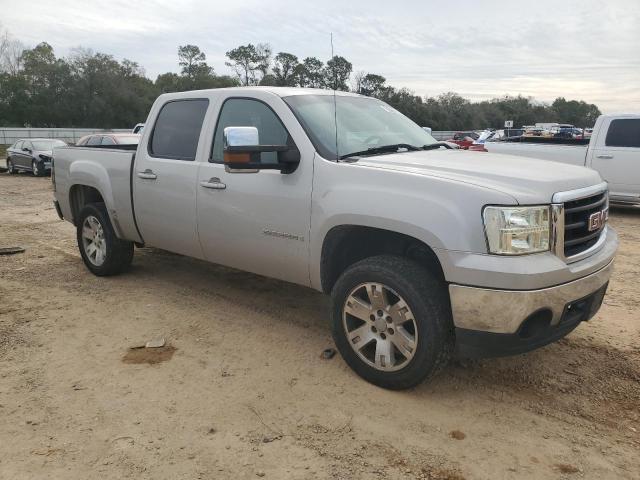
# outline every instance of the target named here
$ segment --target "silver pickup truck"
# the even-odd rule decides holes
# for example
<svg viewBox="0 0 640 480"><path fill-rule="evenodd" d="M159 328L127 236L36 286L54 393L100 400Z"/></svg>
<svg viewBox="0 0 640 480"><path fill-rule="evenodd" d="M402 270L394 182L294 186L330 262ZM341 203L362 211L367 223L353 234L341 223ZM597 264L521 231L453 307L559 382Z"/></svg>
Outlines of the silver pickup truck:
<svg viewBox="0 0 640 480"><path fill-rule="evenodd" d="M136 151L66 147L54 151L55 206L60 216L76 225L78 246L86 267L96 275L112 275L125 270L132 260L134 245L146 245L307 286L330 295L333 338L344 360L362 377L379 386L396 389L412 387L438 371L454 353L464 356L510 355L527 351L559 339L598 311L607 287L618 242L615 232L608 225L608 187L594 170L550 162L451 149L382 101L358 95L311 89L257 87L195 91L161 95L153 105Z"/></svg>

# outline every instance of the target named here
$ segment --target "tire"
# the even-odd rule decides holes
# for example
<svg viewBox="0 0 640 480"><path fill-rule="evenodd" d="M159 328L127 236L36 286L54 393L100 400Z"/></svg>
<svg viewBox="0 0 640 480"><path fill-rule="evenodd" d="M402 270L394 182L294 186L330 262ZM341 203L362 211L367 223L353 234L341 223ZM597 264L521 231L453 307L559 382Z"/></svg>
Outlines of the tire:
<svg viewBox="0 0 640 480"><path fill-rule="evenodd" d="M332 332L337 348L346 362L356 373L369 382L384 388L396 390L411 388L432 377L448 363L453 350L454 332L448 292L445 284L430 272L415 262L399 256L383 255L368 258L356 263L345 270L331 290L331 304ZM387 307L380 308L387 298ZM385 292L383 296L374 294L381 291ZM357 313L359 317L353 316L350 312Z"/></svg>
<svg viewBox="0 0 640 480"><path fill-rule="evenodd" d="M7 170L9 174L13 174L17 173L17 172L14 165L12 160L9 157L6 162L7 166Z"/></svg>
<svg viewBox="0 0 640 480"><path fill-rule="evenodd" d="M132 242L121 240L116 236L108 216L104 203L87 204L80 212L77 223L77 242L83 260L87 268L97 276L109 276L123 272L130 266L133 256L134 247Z"/></svg>
<svg viewBox="0 0 640 480"><path fill-rule="evenodd" d="M32 172L35 177L39 177L43 175L44 168L42 168L36 160L32 160Z"/></svg>

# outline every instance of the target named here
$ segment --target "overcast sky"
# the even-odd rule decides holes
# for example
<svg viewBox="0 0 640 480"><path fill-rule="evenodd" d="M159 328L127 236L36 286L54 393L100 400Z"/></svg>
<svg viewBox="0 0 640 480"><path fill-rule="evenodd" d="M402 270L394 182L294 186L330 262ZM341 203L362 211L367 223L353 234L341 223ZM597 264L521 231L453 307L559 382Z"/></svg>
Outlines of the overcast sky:
<svg viewBox="0 0 640 480"><path fill-rule="evenodd" d="M333 32L335 52L353 62L354 70L382 74L392 86L410 88L418 94L432 96L452 90L476 101L506 94L531 96L541 101L551 101L558 96L596 103L605 114L617 111L640 111L640 0L468 1L423 1L325 0L312 2L280 0L189 0L114 0L102 2L62 0L0 0L0 20L12 35L31 47L43 40L51 44L58 55L65 55L78 46L136 61L145 68L148 76L154 79L158 73L177 70L177 46L189 43L199 45L218 74L232 73L224 64L225 52L241 44L268 42L275 52L286 51L302 57L315 55L325 62L330 56L329 32Z"/></svg>

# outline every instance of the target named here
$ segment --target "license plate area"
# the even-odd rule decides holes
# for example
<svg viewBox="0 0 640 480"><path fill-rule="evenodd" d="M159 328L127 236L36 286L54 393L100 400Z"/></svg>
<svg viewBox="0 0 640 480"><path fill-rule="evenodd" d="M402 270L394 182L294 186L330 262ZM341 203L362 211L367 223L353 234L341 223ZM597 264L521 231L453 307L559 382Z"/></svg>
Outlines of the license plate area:
<svg viewBox="0 0 640 480"><path fill-rule="evenodd" d="M608 282L596 291L587 296L569 303L565 307L560 324L569 323L571 324L589 320L594 316L600 308L608 286Z"/></svg>

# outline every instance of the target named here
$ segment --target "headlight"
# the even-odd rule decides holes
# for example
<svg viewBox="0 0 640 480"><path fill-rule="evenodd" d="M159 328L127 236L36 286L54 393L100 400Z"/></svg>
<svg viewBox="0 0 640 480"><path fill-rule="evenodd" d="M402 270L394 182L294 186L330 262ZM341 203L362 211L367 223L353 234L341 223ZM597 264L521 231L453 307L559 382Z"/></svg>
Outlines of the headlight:
<svg viewBox="0 0 640 480"><path fill-rule="evenodd" d="M483 215L489 253L504 255L516 255L548 251L550 243L550 215L549 206L513 207L486 206Z"/></svg>

